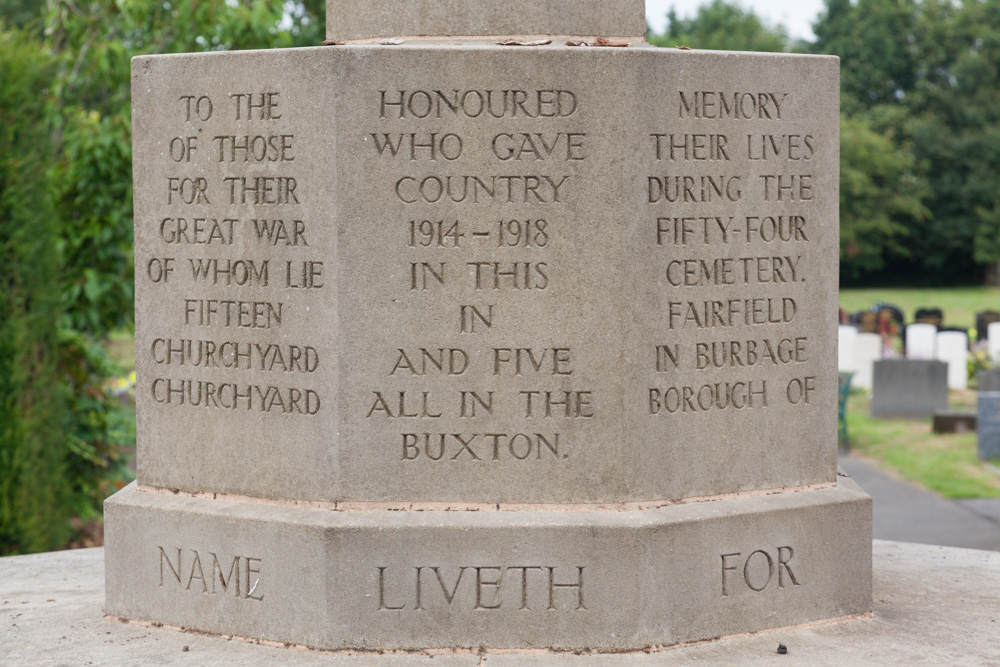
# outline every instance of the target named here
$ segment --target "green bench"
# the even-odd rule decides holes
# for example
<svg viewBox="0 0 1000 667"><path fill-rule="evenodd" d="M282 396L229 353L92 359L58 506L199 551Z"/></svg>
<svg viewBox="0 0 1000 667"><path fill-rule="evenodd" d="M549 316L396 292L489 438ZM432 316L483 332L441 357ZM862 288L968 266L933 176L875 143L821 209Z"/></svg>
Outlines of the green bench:
<svg viewBox="0 0 1000 667"><path fill-rule="evenodd" d="M846 415L847 404L851 383L854 373L852 372L839 372L838 395L838 436L839 446L845 451L849 449L849 444L848 429Z"/></svg>

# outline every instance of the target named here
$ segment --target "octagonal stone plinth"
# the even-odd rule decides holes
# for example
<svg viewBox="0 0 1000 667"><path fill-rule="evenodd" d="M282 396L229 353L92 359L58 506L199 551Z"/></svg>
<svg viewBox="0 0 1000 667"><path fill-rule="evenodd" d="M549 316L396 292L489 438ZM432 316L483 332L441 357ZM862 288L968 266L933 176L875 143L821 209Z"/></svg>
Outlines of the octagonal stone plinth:
<svg viewBox="0 0 1000 667"><path fill-rule="evenodd" d="M133 64L139 484L164 489L319 502L580 503L652 502L834 482L836 455L838 72L836 58L550 45L514 48L467 41L136 58Z"/></svg>
<svg viewBox="0 0 1000 667"><path fill-rule="evenodd" d="M223 634L331 649L470 647L626 650L698 640L869 612L871 608L871 499L844 477L837 486L827 489L674 505L637 511L339 512L263 503L241 503L125 489L107 502L107 615Z"/></svg>

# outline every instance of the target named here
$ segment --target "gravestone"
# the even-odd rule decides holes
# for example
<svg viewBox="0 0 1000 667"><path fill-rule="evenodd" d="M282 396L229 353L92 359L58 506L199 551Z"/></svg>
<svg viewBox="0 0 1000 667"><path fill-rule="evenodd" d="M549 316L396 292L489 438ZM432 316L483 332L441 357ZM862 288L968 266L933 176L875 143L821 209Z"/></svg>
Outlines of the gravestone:
<svg viewBox="0 0 1000 667"><path fill-rule="evenodd" d="M988 355L993 363L1000 363L1000 322L995 322L987 325Z"/></svg>
<svg viewBox="0 0 1000 667"><path fill-rule="evenodd" d="M943 311L938 308L920 308L915 312L914 321L916 323L930 324L938 328L943 325Z"/></svg>
<svg viewBox="0 0 1000 667"><path fill-rule="evenodd" d="M861 333L877 333L879 326L879 318L878 314L872 311L866 311L859 317L859 328Z"/></svg>
<svg viewBox="0 0 1000 667"><path fill-rule="evenodd" d="M855 341L854 359L856 368L852 382L852 386L865 389L871 389L873 381L873 363L882 358L882 350L883 342L882 337L878 334L863 333L858 335Z"/></svg>
<svg viewBox="0 0 1000 667"><path fill-rule="evenodd" d="M143 57L133 60L138 481L106 502L107 614L116 617L320 648L358 650L449 648L633 650L864 613L871 609L871 499L836 472L836 325L829 316L837 304L838 64L836 58L662 50L645 46L641 1L521 3L360 1L329 3L328 37L343 44L308 49Z"/></svg>
<svg viewBox="0 0 1000 667"><path fill-rule="evenodd" d="M932 359L936 358L937 329L934 325L922 323L907 325L906 330L905 343L906 347L905 352L908 359Z"/></svg>
<svg viewBox="0 0 1000 667"><path fill-rule="evenodd" d="M898 328L905 324L905 318L902 309L891 303L880 302L873 305L872 310L878 314L879 318L890 322Z"/></svg>
<svg viewBox="0 0 1000 667"><path fill-rule="evenodd" d="M977 372L977 383L978 391L983 392L1000 392L1000 369L991 369Z"/></svg>
<svg viewBox="0 0 1000 667"><path fill-rule="evenodd" d="M942 331L937 334L936 346L936 358L948 364L948 388L962 390L967 389L968 371L968 337L966 333L958 331Z"/></svg>
<svg viewBox="0 0 1000 667"><path fill-rule="evenodd" d="M888 418L895 417L917 418L932 417L935 411L946 410L948 406L948 368L945 362L934 360L902 359L884 359L874 362L873 389L871 407L871 416Z"/></svg>
<svg viewBox="0 0 1000 667"><path fill-rule="evenodd" d="M857 340L859 335L857 327L849 325L840 325L838 328L838 370L845 372L853 372L857 370L856 353Z"/></svg>
<svg viewBox="0 0 1000 667"><path fill-rule="evenodd" d="M976 315L976 322L977 342L988 341L988 330L990 325L1000 323L1000 312L991 310L978 312Z"/></svg>
<svg viewBox="0 0 1000 667"><path fill-rule="evenodd" d="M977 448L978 458L985 461L994 460L1000 460L1000 391L980 391L978 395L977 432Z"/></svg>

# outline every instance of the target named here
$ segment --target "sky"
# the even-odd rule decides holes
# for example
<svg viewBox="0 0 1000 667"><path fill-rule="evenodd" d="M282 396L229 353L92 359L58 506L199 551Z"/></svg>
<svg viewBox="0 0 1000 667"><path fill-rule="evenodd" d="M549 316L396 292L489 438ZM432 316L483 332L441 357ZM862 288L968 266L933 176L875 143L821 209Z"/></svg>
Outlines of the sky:
<svg viewBox="0 0 1000 667"><path fill-rule="evenodd" d="M823 6L823 0L738 0L738 4L752 11L771 25L784 25L792 39L813 39L811 26ZM710 0L646 0L646 12L647 20L656 33L662 32L665 26L665 16L671 6L675 7L679 17L688 18L694 15L700 5L707 4Z"/></svg>

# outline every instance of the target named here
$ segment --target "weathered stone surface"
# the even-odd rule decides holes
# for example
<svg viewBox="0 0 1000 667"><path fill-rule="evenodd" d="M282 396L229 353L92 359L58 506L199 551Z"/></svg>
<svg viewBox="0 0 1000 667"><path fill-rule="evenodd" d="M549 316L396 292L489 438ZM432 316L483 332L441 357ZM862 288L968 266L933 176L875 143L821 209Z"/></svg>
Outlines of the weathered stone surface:
<svg viewBox="0 0 1000 667"><path fill-rule="evenodd" d="M133 63L139 482L144 485L187 491L330 502L584 503L671 499L832 482L836 455L836 305L837 264L838 75L836 58L657 50L650 48L506 48L482 43L344 46L300 50L138 58ZM492 91L492 113L477 104Z"/></svg>
<svg viewBox="0 0 1000 667"><path fill-rule="evenodd" d="M871 499L844 477L835 488L683 504L636 511L427 512L331 511L258 503L220 501L125 489L107 502L107 614L221 633L329 648L405 648L461 647L522 648L641 648L648 644L670 644L868 612L871 605Z"/></svg>
<svg viewBox="0 0 1000 667"><path fill-rule="evenodd" d="M547 0L516 5L488 0L327 0L326 26L328 40L358 40L393 37L432 36L491 36L538 35L627 37L637 40L645 40L645 25L644 0Z"/></svg>
<svg viewBox="0 0 1000 667"><path fill-rule="evenodd" d="M873 389L871 407L871 415L877 417L932 417L935 411L948 409L947 363L940 361L908 359L885 359L874 362Z"/></svg>

